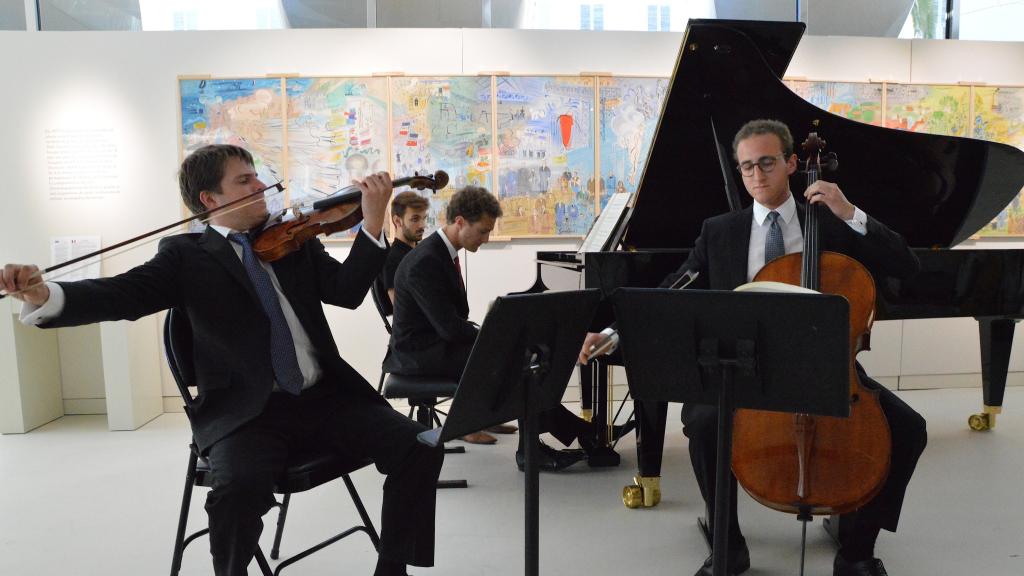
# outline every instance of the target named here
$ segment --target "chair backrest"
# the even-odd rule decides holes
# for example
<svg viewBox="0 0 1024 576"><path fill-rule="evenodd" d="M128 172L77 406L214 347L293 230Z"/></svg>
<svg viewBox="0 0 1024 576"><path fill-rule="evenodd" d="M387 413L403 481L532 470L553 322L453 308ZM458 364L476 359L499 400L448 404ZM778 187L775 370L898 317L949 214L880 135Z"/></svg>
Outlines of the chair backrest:
<svg viewBox="0 0 1024 576"><path fill-rule="evenodd" d="M393 307L384 285L382 276L378 276L374 281L371 287L371 296L388 333L392 334L392 327L388 317L393 314Z"/></svg>
<svg viewBox="0 0 1024 576"><path fill-rule="evenodd" d="M189 388L194 385L195 377L195 371L193 361L193 334L187 315L183 312L176 309L170 309L166 315L163 334L165 353L170 371L185 403L186 412L190 411L194 398Z"/></svg>

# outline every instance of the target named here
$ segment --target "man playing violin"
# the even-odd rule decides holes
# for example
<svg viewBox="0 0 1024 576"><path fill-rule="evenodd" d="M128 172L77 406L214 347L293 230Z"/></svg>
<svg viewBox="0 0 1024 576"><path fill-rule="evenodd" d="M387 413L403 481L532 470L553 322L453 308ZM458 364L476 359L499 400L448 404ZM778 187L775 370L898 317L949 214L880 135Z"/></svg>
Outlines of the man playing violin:
<svg viewBox="0 0 1024 576"><path fill-rule="evenodd" d="M407 565L433 565L435 488L444 453L419 443L415 437L424 428L392 409L356 371L340 357L321 303L356 309L381 269L387 253L382 231L385 211L392 187L390 176L384 171L355 182L362 194L363 225L345 262L335 261L315 238L301 245L298 250L271 264L256 259L249 235L259 232L268 216L263 196L243 207L214 214L204 232L165 237L152 260L112 278L74 282L38 282L35 266L7 265L3 270L0 287L24 302L21 322L49 328L137 318L173 307L188 317L194 336L194 362L199 395L190 418L196 445L209 461L215 483L207 496L211 552L216 575L244 575L256 551L264 515L273 503L272 486L292 452L316 448L369 457L387 477L384 484L380 550L375 575L405 575ZM194 152L180 165L179 182L183 202L197 214L263 190L248 151L232 145L209 145Z"/></svg>
<svg viewBox="0 0 1024 576"><path fill-rule="evenodd" d="M733 150L744 185L754 201L751 207L707 219L687 261L664 281L662 287L673 286L686 272L699 271L695 286L727 291L752 280L759 270L773 257L803 251L804 205L797 204L789 188L789 176L798 169L789 127L775 120L755 120L743 125L733 140ZM907 485L927 441L925 419L895 395L867 376L858 363L857 370L862 384L877 392L891 432L892 445L890 473L880 493L861 509L845 518L841 547L834 561L834 576L878 576L886 573L882 561L874 557L874 544L881 528L895 532ZM902 237L851 204L836 184L819 180L807 187L804 196L807 203L822 203L829 209L820 216L822 249L847 254L865 265L875 278L912 276L919 268L919 262ZM703 497L708 506L709 520L713 517L716 460L717 406L685 404L682 411L684 434L688 437L691 462ZM728 565L730 574L740 574L750 567L749 551L739 527L737 509L733 506L730 515ZM600 334L589 334L580 355L581 363L590 359L591 348L605 338ZM712 574L710 555L696 576ZM733 477L729 486L735 503L738 482Z"/></svg>

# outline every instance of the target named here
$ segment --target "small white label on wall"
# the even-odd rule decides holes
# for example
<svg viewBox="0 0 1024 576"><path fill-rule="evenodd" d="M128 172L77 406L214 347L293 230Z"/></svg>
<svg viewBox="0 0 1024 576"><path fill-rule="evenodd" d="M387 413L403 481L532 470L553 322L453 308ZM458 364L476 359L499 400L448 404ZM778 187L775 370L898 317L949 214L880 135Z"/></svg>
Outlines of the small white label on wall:
<svg viewBox="0 0 1024 576"><path fill-rule="evenodd" d="M49 200L98 200L120 193L120 168L121 160L115 130L111 128L60 128L44 130L47 164Z"/></svg>
<svg viewBox="0 0 1024 576"><path fill-rule="evenodd" d="M51 265L56 265L90 253L98 251L101 247L101 236L63 236L51 238ZM67 269L55 271L61 281L74 281L101 277L100 261L97 257L93 262L85 261L70 265Z"/></svg>

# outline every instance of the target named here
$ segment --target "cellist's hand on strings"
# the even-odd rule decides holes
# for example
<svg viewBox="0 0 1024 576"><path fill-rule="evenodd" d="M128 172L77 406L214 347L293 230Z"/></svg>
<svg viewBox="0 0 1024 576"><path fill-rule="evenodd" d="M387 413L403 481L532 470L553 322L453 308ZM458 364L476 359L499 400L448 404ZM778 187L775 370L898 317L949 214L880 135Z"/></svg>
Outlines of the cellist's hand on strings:
<svg viewBox="0 0 1024 576"><path fill-rule="evenodd" d="M379 237L383 229L385 211L388 205L393 187L390 175L386 172L378 172L368 176L363 180L354 180L353 183L362 191L361 204L363 216L363 228L375 238Z"/></svg>
<svg viewBox="0 0 1024 576"><path fill-rule="evenodd" d="M6 294L35 306L41 306L46 303L50 295L50 291L41 277L39 267L31 265L7 264L0 272L0 286Z"/></svg>
<svg viewBox="0 0 1024 576"><path fill-rule="evenodd" d="M838 217L843 220L848 220L853 219L855 212L855 206L849 202L843 193L835 183L818 180L808 186L804 194L806 199L810 204L819 203L823 203Z"/></svg>

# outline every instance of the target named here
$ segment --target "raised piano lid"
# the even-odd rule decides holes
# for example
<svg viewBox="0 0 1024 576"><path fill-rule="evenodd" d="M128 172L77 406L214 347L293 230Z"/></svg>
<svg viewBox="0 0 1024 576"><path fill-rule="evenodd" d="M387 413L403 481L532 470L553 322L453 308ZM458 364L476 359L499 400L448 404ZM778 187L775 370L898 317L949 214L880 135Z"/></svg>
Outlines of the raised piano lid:
<svg viewBox="0 0 1024 576"><path fill-rule="evenodd" d="M633 207L625 223L622 244L631 249L692 247L706 218L751 204L735 169L731 146L732 137L745 122L758 118L773 118L785 122L793 133L797 148L809 132L816 131L839 157L839 171L822 176L837 183L851 201L867 213L904 235L912 247L945 248L963 241L989 223L1024 186L1024 153L1014 147L975 139L931 135L870 126L825 112L791 92L781 80L805 28L803 23L714 20L691 20L686 30L670 86ZM734 192L729 194L715 147L722 149ZM799 172L791 180L791 188L799 199L805 184ZM717 131L717 139L712 136L712 118Z"/></svg>

